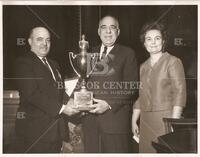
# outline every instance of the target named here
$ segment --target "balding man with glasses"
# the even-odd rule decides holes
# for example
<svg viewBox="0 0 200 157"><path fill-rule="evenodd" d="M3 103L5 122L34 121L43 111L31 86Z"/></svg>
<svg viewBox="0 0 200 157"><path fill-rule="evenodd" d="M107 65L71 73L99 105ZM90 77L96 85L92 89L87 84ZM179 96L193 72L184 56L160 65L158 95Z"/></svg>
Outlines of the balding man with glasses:
<svg viewBox="0 0 200 157"><path fill-rule="evenodd" d="M138 72L137 63L134 51L130 48L117 44L116 43L118 37L120 33L119 24L118 20L112 16L104 16L99 22L98 34L102 42L99 46L93 49L93 52L99 52L99 59L95 69L88 81L98 84L98 86L94 86L93 90L94 94L94 104L95 108L89 111L89 113L83 119L84 143L85 152L90 153L127 153L131 152L131 115L132 105L135 100L137 96L137 89L135 85L138 83Z"/></svg>

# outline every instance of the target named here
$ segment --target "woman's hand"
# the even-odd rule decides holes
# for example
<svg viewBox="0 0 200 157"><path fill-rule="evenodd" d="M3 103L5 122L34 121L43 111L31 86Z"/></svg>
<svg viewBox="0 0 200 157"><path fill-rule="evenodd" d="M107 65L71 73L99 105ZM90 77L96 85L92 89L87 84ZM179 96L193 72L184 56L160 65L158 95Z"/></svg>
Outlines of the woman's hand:
<svg viewBox="0 0 200 157"><path fill-rule="evenodd" d="M136 122L132 122L132 131L133 135L139 137L139 128Z"/></svg>
<svg viewBox="0 0 200 157"><path fill-rule="evenodd" d="M132 122L132 131L133 135L139 137L139 128L137 124L138 118L139 120L141 110L139 109L133 109Z"/></svg>

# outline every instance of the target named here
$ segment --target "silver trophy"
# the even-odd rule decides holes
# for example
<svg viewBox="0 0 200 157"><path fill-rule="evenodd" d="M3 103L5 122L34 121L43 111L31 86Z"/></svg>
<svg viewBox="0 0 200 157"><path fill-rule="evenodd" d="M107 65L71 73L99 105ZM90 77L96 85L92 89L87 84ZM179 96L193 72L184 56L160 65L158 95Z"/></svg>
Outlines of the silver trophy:
<svg viewBox="0 0 200 157"><path fill-rule="evenodd" d="M79 110L82 111L87 111L92 109L93 107L94 109L93 102L93 92L87 90L86 85L87 87L87 84L86 80L92 73L97 63L98 55L97 53L88 53L87 51L89 47L89 45L88 41L85 40L85 35L82 35L81 41L79 41L80 54L74 54L73 52L69 52L69 55L70 63L74 71L78 76L81 80L80 86L80 90L74 92L74 103Z"/></svg>

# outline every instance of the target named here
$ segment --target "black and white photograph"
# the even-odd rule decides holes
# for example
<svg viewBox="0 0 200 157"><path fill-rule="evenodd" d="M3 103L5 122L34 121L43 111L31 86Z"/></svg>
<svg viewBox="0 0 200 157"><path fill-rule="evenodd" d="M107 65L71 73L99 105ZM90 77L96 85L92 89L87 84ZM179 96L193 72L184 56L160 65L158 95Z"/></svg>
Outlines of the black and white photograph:
<svg viewBox="0 0 200 157"><path fill-rule="evenodd" d="M9 2L3 1L2 6L2 79L2 102L2 155L33 154L51 154L55 155L86 154L100 154L104 155L115 154L133 155L164 154L187 154L198 155L198 93L197 89L198 71L198 3L178 3L178 1L171 1L171 3L152 1L134 1L100 1L96 2L80 1L67 2L63 1L45 1L41 2L15 1Z"/></svg>

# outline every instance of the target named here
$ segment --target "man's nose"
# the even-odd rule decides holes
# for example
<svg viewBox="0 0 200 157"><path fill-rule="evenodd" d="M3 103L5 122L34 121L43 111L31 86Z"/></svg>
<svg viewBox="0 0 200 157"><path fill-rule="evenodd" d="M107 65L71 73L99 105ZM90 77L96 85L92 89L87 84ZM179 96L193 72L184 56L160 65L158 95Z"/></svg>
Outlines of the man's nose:
<svg viewBox="0 0 200 157"><path fill-rule="evenodd" d="M111 28L109 27L107 27L106 30L107 33L110 33L111 32Z"/></svg>
<svg viewBox="0 0 200 157"><path fill-rule="evenodd" d="M43 40L43 45L47 45L47 41L45 40Z"/></svg>

